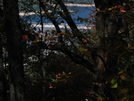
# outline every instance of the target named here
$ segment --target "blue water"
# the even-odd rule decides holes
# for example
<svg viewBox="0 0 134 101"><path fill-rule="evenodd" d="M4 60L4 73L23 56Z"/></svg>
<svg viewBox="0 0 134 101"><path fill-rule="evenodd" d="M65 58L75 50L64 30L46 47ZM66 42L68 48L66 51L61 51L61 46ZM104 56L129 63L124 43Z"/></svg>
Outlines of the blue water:
<svg viewBox="0 0 134 101"><path fill-rule="evenodd" d="M84 7L72 6L67 7L69 8L67 9L72 10L75 12L71 13L71 15L76 24L84 24L88 22L82 22L78 21L78 18L84 18L82 19L87 18L91 15L88 14L93 13L91 12L95 10L95 8L93 7ZM25 16L27 17L22 17L24 21L25 20L26 22L37 23L40 21L40 16L38 15L32 14L34 15ZM43 18L43 23L51 23L51 21L46 18ZM65 21L64 23L66 23Z"/></svg>
<svg viewBox="0 0 134 101"><path fill-rule="evenodd" d="M79 10L77 11L79 12L73 15L71 15L74 20L76 24L85 24L87 22L81 22L76 20L76 19L81 18L86 19L84 18L89 18L90 15L89 14L94 12L91 12L95 10L95 8L93 7L75 7L77 8L73 7L73 9Z"/></svg>

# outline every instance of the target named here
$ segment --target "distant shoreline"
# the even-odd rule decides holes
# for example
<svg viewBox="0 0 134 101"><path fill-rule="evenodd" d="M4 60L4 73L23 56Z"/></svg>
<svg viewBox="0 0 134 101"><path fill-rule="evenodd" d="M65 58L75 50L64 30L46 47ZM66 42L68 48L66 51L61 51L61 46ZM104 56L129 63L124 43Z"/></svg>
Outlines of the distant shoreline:
<svg viewBox="0 0 134 101"><path fill-rule="evenodd" d="M95 4L77 4L69 3L65 3L66 6L70 6L83 7L95 7ZM24 15L26 16L35 14L35 12L29 12L27 13L23 12L19 12L20 17L21 16L25 16ZM51 12L51 11L50 10L50 12ZM70 12L71 12L71 11L70 10Z"/></svg>

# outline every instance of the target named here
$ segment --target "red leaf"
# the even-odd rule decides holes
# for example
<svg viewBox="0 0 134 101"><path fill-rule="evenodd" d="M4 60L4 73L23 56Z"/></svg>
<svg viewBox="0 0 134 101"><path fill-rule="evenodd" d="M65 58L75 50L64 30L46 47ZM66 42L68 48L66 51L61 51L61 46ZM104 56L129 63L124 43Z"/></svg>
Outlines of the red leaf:
<svg viewBox="0 0 134 101"><path fill-rule="evenodd" d="M27 39L29 37L27 35L23 35L22 37L23 39Z"/></svg>

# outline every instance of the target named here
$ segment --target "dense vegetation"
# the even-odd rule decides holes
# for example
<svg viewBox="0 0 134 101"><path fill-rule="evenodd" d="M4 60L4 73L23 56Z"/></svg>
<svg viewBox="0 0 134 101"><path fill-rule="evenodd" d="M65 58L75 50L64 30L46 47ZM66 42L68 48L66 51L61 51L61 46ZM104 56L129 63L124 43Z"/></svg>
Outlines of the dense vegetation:
<svg viewBox="0 0 134 101"><path fill-rule="evenodd" d="M134 12L133 0L94 0L96 10L90 11L88 18L82 18L78 17L78 21L82 23L84 22L89 29L85 30L82 30L78 28L74 20L72 19L71 14L65 4L62 0L39 0L35 1L31 0L4 0L0 2L1 6L0 7L0 54L0 101L87 101L134 101L134 68L133 70L134 62L134 36L134 18L133 20ZM47 18L54 26L56 30L44 30L44 22ZM39 18L35 26L30 21L34 19L34 15ZM64 22L68 25L63 30L58 26ZM24 17L19 17L19 12L24 11ZM28 15L30 11L33 15ZM39 29L38 24L40 27Z"/></svg>

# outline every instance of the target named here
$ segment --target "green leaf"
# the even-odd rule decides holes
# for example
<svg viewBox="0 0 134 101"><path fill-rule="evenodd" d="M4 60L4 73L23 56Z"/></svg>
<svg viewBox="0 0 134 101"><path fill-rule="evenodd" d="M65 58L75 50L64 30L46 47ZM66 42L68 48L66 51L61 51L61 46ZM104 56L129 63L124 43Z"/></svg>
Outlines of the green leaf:
<svg viewBox="0 0 134 101"><path fill-rule="evenodd" d="M108 8L108 10L112 10L114 8Z"/></svg>
<svg viewBox="0 0 134 101"><path fill-rule="evenodd" d="M118 84L116 80L114 79L112 79L111 82L111 88L117 88Z"/></svg>
<svg viewBox="0 0 134 101"><path fill-rule="evenodd" d="M111 88L117 88L118 87L118 83L117 82L113 85L111 85Z"/></svg>

